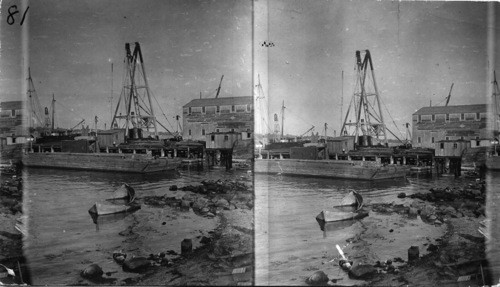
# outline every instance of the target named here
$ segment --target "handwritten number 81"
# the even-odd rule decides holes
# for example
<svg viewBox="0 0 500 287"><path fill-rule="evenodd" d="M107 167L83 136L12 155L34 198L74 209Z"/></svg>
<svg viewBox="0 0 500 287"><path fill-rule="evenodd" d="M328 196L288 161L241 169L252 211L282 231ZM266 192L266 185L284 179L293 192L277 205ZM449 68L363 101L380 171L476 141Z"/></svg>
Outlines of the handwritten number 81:
<svg viewBox="0 0 500 287"><path fill-rule="evenodd" d="M13 25L15 22L14 15L20 12L17 9L17 5L13 5L9 7L8 12L9 14L7 18L7 22L9 25ZM20 25L22 25L24 21L29 8L29 5L24 12L21 20ZM10 10L13 9L13 11Z"/></svg>

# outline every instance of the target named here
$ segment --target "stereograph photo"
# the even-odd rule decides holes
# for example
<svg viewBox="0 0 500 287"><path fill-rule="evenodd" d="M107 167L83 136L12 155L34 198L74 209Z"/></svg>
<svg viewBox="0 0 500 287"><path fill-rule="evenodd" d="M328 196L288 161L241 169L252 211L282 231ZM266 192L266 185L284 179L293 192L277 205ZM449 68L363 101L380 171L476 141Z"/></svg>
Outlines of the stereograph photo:
<svg viewBox="0 0 500 287"><path fill-rule="evenodd" d="M0 1L0 284L31 285L205 285L228 286L276 285L381 286L491 286L500 284L499 235L497 207L500 203L499 91L497 79L500 7L497 2L270 0L86 0Z"/></svg>

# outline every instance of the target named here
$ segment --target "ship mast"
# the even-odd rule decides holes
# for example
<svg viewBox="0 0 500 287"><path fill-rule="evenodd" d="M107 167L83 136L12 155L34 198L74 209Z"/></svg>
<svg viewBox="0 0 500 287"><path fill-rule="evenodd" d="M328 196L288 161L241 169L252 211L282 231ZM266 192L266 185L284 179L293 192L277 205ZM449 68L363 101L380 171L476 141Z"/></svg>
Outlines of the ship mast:
<svg viewBox="0 0 500 287"><path fill-rule="evenodd" d="M497 132L498 134L499 128L500 115L499 112L499 101L498 97L500 96L500 92L496 78L496 73L494 70L493 85L493 122L494 120L493 127L493 135L495 136Z"/></svg>
<svg viewBox="0 0 500 287"><path fill-rule="evenodd" d="M356 82L353 96L352 98L341 129L341 135L347 132L347 128L354 127L354 133L350 134L355 136L355 144L359 144L359 136L370 136L382 141L382 142L387 145L386 128L383 117L379 95L375 79L375 75L371 56L369 50L363 51L356 51ZM352 109L354 113L354 122L348 120ZM362 52L364 52L364 58L361 57Z"/></svg>
<svg viewBox="0 0 500 287"><path fill-rule="evenodd" d="M285 110L284 101L283 99L281 110L281 139L285 138L284 137L284 114Z"/></svg>
<svg viewBox="0 0 500 287"><path fill-rule="evenodd" d="M27 95L28 97L28 105L29 105L28 109L29 113L28 120L28 127L31 128L42 126L43 121L41 117L42 117L42 110L34 85L33 81L31 77L30 68L28 68L28 79L27 77L28 85Z"/></svg>
<svg viewBox="0 0 500 287"><path fill-rule="evenodd" d="M126 55L125 59L126 67L126 74L122 92L115 110L111 125L113 128L118 124L118 120L123 120L126 122L122 127L126 129L126 136L129 137L129 128L132 127L133 129L150 131L152 129L156 138L158 138L157 123L154 113L150 91L147 80L142 53L138 42L136 41L134 51L131 53L129 42L125 44ZM125 112L124 116L120 111ZM140 136L134 133L134 136ZM123 100L123 107L121 105Z"/></svg>
<svg viewBox="0 0 500 287"><path fill-rule="evenodd" d="M53 99L51 104L52 106L51 105L52 110L51 125L51 132L55 131L54 130L55 113L55 98L53 93Z"/></svg>

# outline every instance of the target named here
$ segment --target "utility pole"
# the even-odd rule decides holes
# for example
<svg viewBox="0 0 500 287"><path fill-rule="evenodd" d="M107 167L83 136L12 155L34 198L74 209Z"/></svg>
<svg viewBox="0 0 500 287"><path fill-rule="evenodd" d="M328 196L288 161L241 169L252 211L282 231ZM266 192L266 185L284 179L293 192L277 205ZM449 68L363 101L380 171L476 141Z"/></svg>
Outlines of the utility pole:
<svg viewBox="0 0 500 287"><path fill-rule="evenodd" d="M285 108L284 104L284 100L283 99L281 111L282 116L281 123L281 137L283 140L284 134L284 112Z"/></svg>

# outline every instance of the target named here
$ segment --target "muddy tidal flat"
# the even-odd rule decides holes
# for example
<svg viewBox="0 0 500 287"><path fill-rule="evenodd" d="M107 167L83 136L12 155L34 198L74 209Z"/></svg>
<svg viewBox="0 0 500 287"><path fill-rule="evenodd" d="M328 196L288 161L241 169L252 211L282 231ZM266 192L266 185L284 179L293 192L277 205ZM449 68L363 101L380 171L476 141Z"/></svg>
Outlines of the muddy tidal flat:
<svg viewBox="0 0 500 287"><path fill-rule="evenodd" d="M269 199L269 226L268 230L269 242L266 248L256 248L257 263L261 257L267 259L268 272L257 274L256 283L274 285L386 286L434 286L444 284L456 285L458 280L467 286L481 285L492 281L485 257L485 238L478 230L485 217L485 207L486 189L484 181L466 178L410 178L405 182L391 181L374 183L364 182L256 175L256 191L265 190ZM362 219L331 223L322 226L314 219L321 210L331 210L352 188L364 196L364 209L370 215ZM351 269L340 266L342 258L335 245L342 249L348 261L352 262ZM419 252L415 257L409 258L408 252L410 248Z"/></svg>

